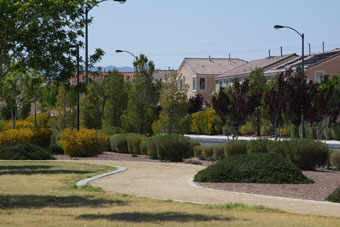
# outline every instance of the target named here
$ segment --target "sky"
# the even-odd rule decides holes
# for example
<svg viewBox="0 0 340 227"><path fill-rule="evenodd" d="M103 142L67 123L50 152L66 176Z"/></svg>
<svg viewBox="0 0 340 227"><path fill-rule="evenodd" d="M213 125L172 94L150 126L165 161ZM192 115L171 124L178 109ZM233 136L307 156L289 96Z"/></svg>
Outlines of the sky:
<svg viewBox="0 0 340 227"><path fill-rule="evenodd" d="M219 58L228 57L244 59L248 61L268 57L268 50L271 50L271 56L280 55L280 47L283 46L283 54L296 53L301 55L301 37L293 31L288 29L274 30L273 25L278 24L292 27L305 35L305 53L308 54L308 43L311 43L312 53L322 51L322 42L325 42L325 50L340 48L340 0L334 0L127 0L125 4L120 4L112 0L107 0L92 9L89 13L89 17L93 17L93 21L89 26L89 55L94 52L95 48L102 48L106 54L97 65L105 67L111 65L119 67L128 66L132 67L133 57L125 53L116 54L114 50L119 49L130 51L136 55L143 54L153 61L158 69L177 69L185 57L198 58L206 58L211 57Z"/></svg>

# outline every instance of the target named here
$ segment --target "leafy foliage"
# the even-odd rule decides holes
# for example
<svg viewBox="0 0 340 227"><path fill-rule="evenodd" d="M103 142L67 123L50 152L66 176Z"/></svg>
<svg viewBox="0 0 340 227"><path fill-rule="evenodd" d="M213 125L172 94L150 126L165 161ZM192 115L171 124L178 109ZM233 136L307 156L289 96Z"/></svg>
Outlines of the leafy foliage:
<svg viewBox="0 0 340 227"><path fill-rule="evenodd" d="M202 110L203 103L203 99L204 99L202 95L198 93L196 94L195 95L195 96L189 98L189 106L188 113L191 114L195 113Z"/></svg>
<svg viewBox="0 0 340 227"><path fill-rule="evenodd" d="M159 115L159 119L153 123L152 127L154 134L164 134L162 133L173 134L171 133L183 134L189 132L190 123L190 119L186 117L188 110L189 105L187 99L188 85L185 85L185 80L183 76L178 74L178 73L174 71L167 75L166 75L162 85L160 100L160 104L162 108Z"/></svg>
<svg viewBox="0 0 340 227"><path fill-rule="evenodd" d="M276 154L248 154L246 155L239 155L223 160L218 161L217 163L211 165L197 173L194 178L194 181L203 182L227 182L250 183L259 183L282 184L290 184L312 183L313 181L304 176L300 170L292 163L287 159L280 155Z"/></svg>
<svg viewBox="0 0 340 227"><path fill-rule="evenodd" d="M233 141L229 141L229 142L225 144L224 153L225 151L225 157L229 158L235 155L247 154L247 141L241 140L235 140Z"/></svg>
<svg viewBox="0 0 340 227"><path fill-rule="evenodd" d="M102 120L102 125L105 129L105 127L121 127L121 117L124 111L127 107L128 99L128 91L131 85L127 82L125 82L123 74L115 70L109 73L106 77L104 81L104 89L105 99L104 112L104 116Z"/></svg>
<svg viewBox="0 0 340 227"><path fill-rule="evenodd" d="M191 116L192 121L191 126L191 131L196 134L200 134L213 135L220 133L222 130L222 124L221 120L217 115L215 111L216 110L206 110L204 111L200 111L193 114Z"/></svg>
<svg viewBox="0 0 340 227"><path fill-rule="evenodd" d="M36 121L38 127L47 127L49 119L50 119L50 115L47 113L39 113L37 114L36 115L36 119L37 123ZM28 116L25 120L25 121L30 122L33 124L34 124L34 118L35 118L34 114L32 114Z"/></svg>
<svg viewBox="0 0 340 227"><path fill-rule="evenodd" d="M328 201L333 202L340 203L340 186L334 190L335 191L331 193L326 199Z"/></svg>
<svg viewBox="0 0 340 227"><path fill-rule="evenodd" d="M333 152L330 157L330 164L340 170L340 152Z"/></svg>
<svg viewBox="0 0 340 227"><path fill-rule="evenodd" d="M154 73L155 67L153 62L148 60L146 56L142 55L134 62L135 71L136 75L132 87L129 92L129 97L128 106L122 117L122 126L126 131L130 132L134 132L144 134L152 134L152 123L156 120L157 116L157 105L159 101L161 85L160 81L154 81L153 75Z"/></svg>
<svg viewBox="0 0 340 227"><path fill-rule="evenodd" d="M98 133L109 135L109 136L117 134L120 134L124 131L120 128L116 127L106 127L108 128L103 128L97 131L100 132Z"/></svg>
<svg viewBox="0 0 340 227"><path fill-rule="evenodd" d="M0 150L0 159L3 160L54 160L55 158L49 154L46 150L36 145L25 143L21 143L23 144L17 144L12 146L6 147L2 147Z"/></svg>
<svg viewBox="0 0 340 227"><path fill-rule="evenodd" d="M266 153L268 152L267 145L268 147L273 141L266 139L255 139L257 140L252 140L248 141L247 146L247 153Z"/></svg>
<svg viewBox="0 0 340 227"><path fill-rule="evenodd" d="M170 134L166 135L158 136L155 140L156 145L157 149L157 155L158 159L162 160L177 161L182 161L183 158L187 158L187 155L189 151L190 153L190 148L189 143L187 138L183 136L174 134Z"/></svg>

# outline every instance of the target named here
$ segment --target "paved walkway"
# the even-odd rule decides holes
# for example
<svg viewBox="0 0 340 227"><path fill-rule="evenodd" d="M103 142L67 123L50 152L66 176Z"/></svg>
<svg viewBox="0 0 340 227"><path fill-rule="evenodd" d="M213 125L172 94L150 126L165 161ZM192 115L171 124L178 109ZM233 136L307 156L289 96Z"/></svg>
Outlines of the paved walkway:
<svg viewBox="0 0 340 227"><path fill-rule="evenodd" d="M151 198L190 202L204 204L220 204L233 202L237 202L249 205L264 205L265 207L276 208L285 211L303 214L319 214L329 216L336 216L340 217L340 204L325 202L267 196L239 193L217 190L202 188L195 185L190 181L196 173L205 167L194 165L190 165L166 163L153 163L139 162L117 161L77 161L82 162L97 164L113 165L127 167L126 171L98 179L89 184L98 186L111 193L120 193Z"/></svg>

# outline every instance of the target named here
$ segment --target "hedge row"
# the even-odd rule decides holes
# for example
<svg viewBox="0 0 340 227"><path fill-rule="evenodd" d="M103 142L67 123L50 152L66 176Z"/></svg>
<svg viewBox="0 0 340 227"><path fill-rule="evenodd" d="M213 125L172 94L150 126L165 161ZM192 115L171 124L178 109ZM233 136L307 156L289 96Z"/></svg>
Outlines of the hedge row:
<svg viewBox="0 0 340 227"><path fill-rule="evenodd" d="M212 146L195 146L193 149L194 153L194 157L204 160L210 160L208 161L215 160L220 160L225 158L224 149L224 144L220 144L222 145Z"/></svg>
<svg viewBox="0 0 340 227"><path fill-rule="evenodd" d="M275 153L280 154L291 160L295 164L302 170L310 170L314 169L319 166L325 166L329 158L328 147L326 144L312 140L304 139L284 141L274 141L263 139L258 140L244 141L241 140L231 141L225 144L225 156L229 158L235 155L241 154L262 153Z"/></svg>
<svg viewBox="0 0 340 227"><path fill-rule="evenodd" d="M110 136L110 144L113 151L121 153L140 154L148 155L151 159L156 159L174 161L180 161L184 158L193 157L193 147L199 145L199 143L191 140L190 138L176 134L162 135L151 137L146 137L142 135L136 134L119 134Z"/></svg>

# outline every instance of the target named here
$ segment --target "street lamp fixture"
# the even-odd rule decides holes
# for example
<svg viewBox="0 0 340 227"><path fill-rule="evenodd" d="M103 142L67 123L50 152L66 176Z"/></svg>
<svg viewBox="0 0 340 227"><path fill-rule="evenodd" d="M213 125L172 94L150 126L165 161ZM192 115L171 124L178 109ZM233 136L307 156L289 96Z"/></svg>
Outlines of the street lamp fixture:
<svg viewBox="0 0 340 227"><path fill-rule="evenodd" d="M96 4L91 7L86 6L85 13L86 24L85 31L85 84L87 87L88 83L88 22L87 24L88 18L88 14L91 9L95 6L96 6L101 3L106 1L108 0L100 0L102 1L98 1L97 4ZM125 0L113 0L116 2L120 2L118 3L123 4L127 1Z"/></svg>
<svg viewBox="0 0 340 227"><path fill-rule="evenodd" d="M116 53L123 53L124 52L129 54L135 58L135 60L138 60L138 57L129 51L123 50L115 50Z"/></svg>
<svg viewBox="0 0 340 227"><path fill-rule="evenodd" d="M287 28L292 30L296 32L302 39L302 57L301 65L302 71L301 80L301 84L305 83L304 82L304 33L301 33L299 32L295 29L291 27L287 26L280 25L276 25L275 24L274 29L280 29ZM304 113L303 106L301 106L301 138L305 137L304 136Z"/></svg>

